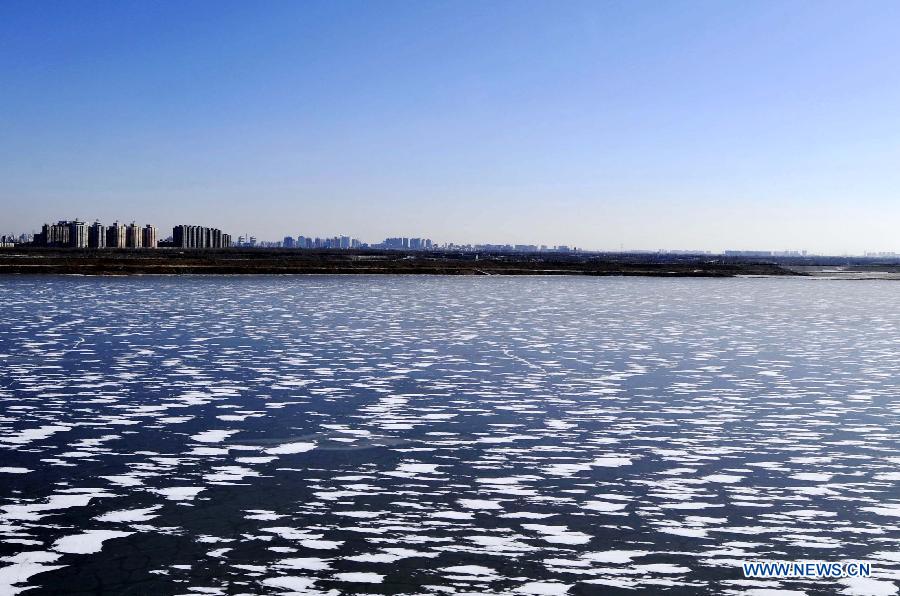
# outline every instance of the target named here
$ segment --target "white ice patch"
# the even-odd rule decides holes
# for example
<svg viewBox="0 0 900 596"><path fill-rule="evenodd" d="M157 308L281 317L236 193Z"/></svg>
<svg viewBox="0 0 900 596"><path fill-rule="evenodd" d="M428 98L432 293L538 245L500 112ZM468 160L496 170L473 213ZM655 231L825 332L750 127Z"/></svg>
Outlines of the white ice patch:
<svg viewBox="0 0 900 596"><path fill-rule="evenodd" d="M489 510L498 510L503 508L499 501L476 499L458 499L457 502L463 507L468 509Z"/></svg>
<svg viewBox="0 0 900 596"><path fill-rule="evenodd" d="M142 485L141 479L137 477L129 475L119 475L115 476L102 476L100 477L119 486L128 487L138 486Z"/></svg>
<svg viewBox="0 0 900 596"><path fill-rule="evenodd" d="M300 544L306 548L322 550L331 550L339 548L343 543L342 541L315 539L300 540Z"/></svg>
<svg viewBox="0 0 900 596"><path fill-rule="evenodd" d="M439 465L416 463L402 463L398 466L397 470L401 472L407 472L415 474L432 474L439 473L437 469Z"/></svg>
<svg viewBox="0 0 900 596"><path fill-rule="evenodd" d="M68 494L52 495L46 503L17 505L7 505L0 508L5 518L10 519L30 520L35 521L45 516L46 512L75 507L87 506L93 498L102 497L112 497L116 495L100 491L95 491L81 494Z"/></svg>
<svg viewBox="0 0 900 596"><path fill-rule="evenodd" d="M898 593L898 587L893 583L888 581L878 580L870 578L855 577L839 579L838 582L846 587L840 593L850 596L891 596Z"/></svg>
<svg viewBox="0 0 900 596"><path fill-rule="evenodd" d="M590 464L591 466L598 467L620 467L632 465L632 460L626 457L616 456L602 456L594 459Z"/></svg>
<svg viewBox="0 0 900 596"><path fill-rule="evenodd" d="M280 445L276 447L268 448L264 450L265 453L271 455L283 455L303 453L311 450L316 447L316 443L304 442L297 442L293 443L288 443Z"/></svg>
<svg viewBox="0 0 900 596"><path fill-rule="evenodd" d="M336 580L344 582L361 583L382 583L385 575L369 572L346 572L344 573L338 573L334 576Z"/></svg>
<svg viewBox="0 0 900 596"><path fill-rule="evenodd" d="M886 504L885 506L879 507L862 507L861 510L871 512L879 515L893 517L900 517L900 504Z"/></svg>
<svg viewBox="0 0 900 596"><path fill-rule="evenodd" d="M609 551L605 551L588 553L581 556L581 558L594 562L601 563L626 564L630 563L635 558L641 557L651 553L647 551L634 551L613 550Z"/></svg>
<svg viewBox="0 0 900 596"><path fill-rule="evenodd" d="M531 512L514 512L510 513L505 513L500 515L500 517L510 519L545 519L557 515L550 513L550 514Z"/></svg>
<svg viewBox="0 0 900 596"><path fill-rule="evenodd" d="M117 523L129 523L144 522L159 516L154 513L162 507L161 504L147 508L127 510L120 510L111 512L94 518L98 521Z"/></svg>
<svg viewBox="0 0 900 596"><path fill-rule="evenodd" d="M591 539L590 535L580 532L570 530L565 526L555 526L536 524L522 524L523 528L534 531L542 535L544 540L550 543L576 545L588 543Z"/></svg>
<svg viewBox="0 0 900 596"><path fill-rule="evenodd" d="M197 442L208 443L219 443L225 440L231 435L238 433L240 431L234 430L208 430L191 436L191 439Z"/></svg>
<svg viewBox="0 0 900 596"><path fill-rule="evenodd" d="M439 511L430 514L430 517L436 518L447 519L474 519L474 514L470 512L450 511Z"/></svg>
<svg viewBox="0 0 900 596"><path fill-rule="evenodd" d="M4 557L0 560L12 564L0 568L0 594L11 596L30 589L30 586L16 588L15 585L26 583L33 575L62 568L62 565L47 565L59 559L61 555L44 551L25 551L16 555Z"/></svg>
<svg viewBox="0 0 900 596"><path fill-rule="evenodd" d="M518 594L523 594L541 596L561 596L569 593L570 585L552 582L529 582L518 587L514 590Z"/></svg>
<svg viewBox="0 0 900 596"><path fill-rule="evenodd" d="M634 569L641 572L648 573L673 574L682 574L691 572L690 568L685 567L672 564L658 563L656 564L635 565Z"/></svg>
<svg viewBox="0 0 900 596"><path fill-rule="evenodd" d="M176 501L184 501L193 500L199 493L205 489L204 487L196 487L180 486L178 487L171 487L159 489L151 489L152 492L159 494L165 497L166 499Z"/></svg>
<svg viewBox="0 0 900 596"><path fill-rule="evenodd" d="M56 541L52 547L57 552L77 554L88 554L100 552L102 549L104 541L133 534L135 532L129 532L109 530L89 530L83 533L64 537Z"/></svg>
<svg viewBox="0 0 900 596"><path fill-rule="evenodd" d="M542 469L544 472L552 475L569 477L574 476L581 472L587 471L594 467L603 467L610 468L627 466L632 465L633 461L629 458L620 456L610 455L595 458L590 462L572 463L562 463L552 464Z"/></svg>
<svg viewBox="0 0 900 596"><path fill-rule="evenodd" d="M320 571L330 569L330 565L327 560L319 558L308 557L306 558L291 558L278 561L275 566L282 568L315 571Z"/></svg>
<svg viewBox="0 0 900 596"><path fill-rule="evenodd" d="M790 478L798 480L806 481L821 482L828 482L833 476L833 474L827 473L819 473L814 472L810 473L797 473L790 476Z"/></svg>
<svg viewBox="0 0 900 596"><path fill-rule="evenodd" d="M263 510L247 510L248 515L245 516L246 519L249 519L265 521L273 521L286 516L277 514L275 512Z"/></svg>
<svg viewBox="0 0 900 596"><path fill-rule="evenodd" d="M63 432L72 430L72 426L56 425L47 425L37 428L25 429L14 434L0 437L0 442L20 445L29 443L33 441L44 439L58 432Z"/></svg>
<svg viewBox="0 0 900 596"><path fill-rule="evenodd" d="M604 512L616 512L625 509L627 505L620 503L613 503L602 501L587 501L582 507L593 511Z"/></svg>
<svg viewBox="0 0 900 596"><path fill-rule="evenodd" d="M267 587L278 588L285 590L292 594L302 595L303 594L315 595L322 594L333 594L337 596L338 592L334 591L326 593L313 590L316 582L316 578L301 577L281 576L264 579L261 583Z"/></svg>
<svg viewBox="0 0 900 596"><path fill-rule="evenodd" d="M453 576L469 576L481 578L492 578L497 577L496 572L490 568L478 565L463 565L459 566L454 566L443 568L442 571Z"/></svg>
<svg viewBox="0 0 900 596"><path fill-rule="evenodd" d="M703 477L702 480L710 482L728 484L737 483L741 481L744 477L736 475L720 474L714 474Z"/></svg>

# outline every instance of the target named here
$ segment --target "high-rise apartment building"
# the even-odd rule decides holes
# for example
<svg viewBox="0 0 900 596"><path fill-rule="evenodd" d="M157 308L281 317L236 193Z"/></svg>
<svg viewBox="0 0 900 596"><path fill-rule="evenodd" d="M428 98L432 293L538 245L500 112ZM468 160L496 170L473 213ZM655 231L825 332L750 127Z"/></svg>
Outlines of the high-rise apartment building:
<svg viewBox="0 0 900 596"><path fill-rule="evenodd" d="M156 227L149 224L142 229L142 243L144 248L157 248L158 244L158 235Z"/></svg>
<svg viewBox="0 0 900 596"><path fill-rule="evenodd" d="M106 246L109 248L126 248L126 227L117 221L107 228L107 235Z"/></svg>
<svg viewBox="0 0 900 596"><path fill-rule="evenodd" d="M44 224L41 231L35 241L38 245L50 247L67 247L70 243L70 229L69 222L62 220L55 224Z"/></svg>
<svg viewBox="0 0 900 596"><path fill-rule="evenodd" d="M88 227L88 247L93 248L106 248L106 227L98 221L96 221Z"/></svg>
<svg viewBox="0 0 900 596"><path fill-rule="evenodd" d="M157 230L153 225L148 225L142 228L133 222L127 226L116 222L109 226L102 225L98 220L89 225L78 219L71 221L62 220L54 224L44 224L40 233L34 235L32 242L36 246L82 248L140 248L145 246L154 248L158 246Z"/></svg>
<svg viewBox="0 0 900 596"><path fill-rule="evenodd" d="M141 229L134 221L132 223L126 226L126 239L125 244L127 248L141 248L143 238Z"/></svg>
<svg viewBox="0 0 900 596"><path fill-rule="evenodd" d="M384 242L384 247L390 249L407 249L410 247L409 242L409 238L395 237L397 238L387 238Z"/></svg>
<svg viewBox="0 0 900 596"><path fill-rule="evenodd" d="M88 228L84 221L76 220L74 221L68 222L69 233L68 244L69 247L78 248L88 248Z"/></svg>
<svg viewBox="0 0 900 596"><path fill-rule="evenodd" d="M231 246L231 237L218 229L199 226L180 225L173 228L173 242L176 247L185 248L197 248L201 249L214 248L226 248Z"/></svg>

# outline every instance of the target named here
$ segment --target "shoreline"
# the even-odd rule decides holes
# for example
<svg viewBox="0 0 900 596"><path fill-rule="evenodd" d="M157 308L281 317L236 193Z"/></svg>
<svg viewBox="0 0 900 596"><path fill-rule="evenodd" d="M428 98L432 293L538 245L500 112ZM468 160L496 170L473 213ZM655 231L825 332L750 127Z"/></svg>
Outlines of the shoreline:
<svg viewBox="0 0 900 596"><path fill-rule="evenodd" d="M155 275L309 275L324 274L359 275L544 276L613 276L726 278L739 276L802 277L807 275L772 262L691 256L619 255L587 253L493 253L378 251L351 251L264 249L183 250L179 249L101 250L18 248L0 250L0 275L79 275L102 276Z"/></svg>
<svg viewBox="0 0 900 596"><path fill-rule="evenodd" d="M644 253L487 253L436 251L250 249L242 248L194 250L168 248L126 250L19 248L0 248L0 275L74 275L115 277L139 275L393 275L504 276L552 276L692 278L739 278L797 277L830 280L863 281L900 281L900 261L836 257L775 258L770 259L731 257L711 255L679 255Z"/></svg>

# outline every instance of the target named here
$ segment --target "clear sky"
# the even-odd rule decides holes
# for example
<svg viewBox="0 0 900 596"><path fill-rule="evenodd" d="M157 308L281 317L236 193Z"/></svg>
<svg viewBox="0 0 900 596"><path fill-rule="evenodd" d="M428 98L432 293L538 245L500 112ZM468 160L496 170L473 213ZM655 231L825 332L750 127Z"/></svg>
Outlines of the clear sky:
<svg viewBox="0 0 900 596"><path fill-rule="evenodd" d="M439 241L568 244L593 249L802 249L833 253L900 249L900 1L756 1L426 1L66 1L3 0L0 14L0 233L32 231L45 221L66 218L136 221L166 227L189 222L274 240L289 234L347 234L376 242L389 235L427 236Z"/></svg>

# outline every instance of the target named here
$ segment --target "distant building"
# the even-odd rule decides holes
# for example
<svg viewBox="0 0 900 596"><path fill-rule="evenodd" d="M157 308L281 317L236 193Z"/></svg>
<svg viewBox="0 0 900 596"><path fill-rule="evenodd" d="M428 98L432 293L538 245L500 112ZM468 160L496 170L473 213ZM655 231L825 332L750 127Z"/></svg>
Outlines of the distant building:
<svg viewBox="0 0 900 596"><path fill-rule="evenodd" d="M409 249L409 238L394 237L396 238L386 238L383 244L384 248L391 249Z"/></svg>
<svg viewBox="0 0 900 596"><path fill-rule="evenodd" d="M88 227L88 247L93 248L106 248L106 235L107 231L106 227L98 221L96 221Z"/></svg>
<svg viewBox="0 0 900 596"><path fill-rule="evenodd" d="M773 256L772 251L754 250L726 250L723 252L724 256L741 257L769 257Z"/></svg>
<svg viewBox="0 0 900 596"><path fill-rule="evenodd" d="M35 235L34 244L47 247L68 247L70 243L70 227L68 221L62 220L55 224L43 224L41 232Z"/></svg>
<svg viewBox="0 0 900 596"><path fill-rule="evenodd" d="M388 237L381 244L371 245L374 247L392 250L432 250L435 246L432 240L428 238L416 237L412 238L400 237Z"/></svg>
<svg viewBox="0 0 900 596"><path fill-rule="evenodd" d="M133 222L129 226L122 225L118 221L109 226L102 225L98 220L90 225L78 219L70 221L62 220L54 224L43 224L41 232L34 235L32 243L37 246L79 248L140 248L144 246L156 247L157 243L156 227L149 225L142 229Z"/></svg>
<svg viewBox="0 0 900 596"><path fill-rule="evenodd" d="M68 246L75 248L88 248L88 230L85 222L78 220L68 222L69 232Z"/></svg>
<svg viewBox="0 0 900 596"><path fill-rule="evenodd" d="M293 237L291 236L287 236L283 238L282 246L285 248L295 248L295 241Z"/></svg>
<svg viewBox="0 0 900 596"><path fill-rule="evenodd" d="M126 226L126 248L141 248L143 244L143 236L141 228L134 222Z"/></svg>
<svg viewBox="0 0 900 596"><path fill-rule="evenodd" d="M181 248L209 249L226 248L231 247L231 236L215 228L209 228L201 226L184 225L180 225L173 228L173 240L174 246Z"/></svg>
<svg viewBox="0 0 900 596"><path fill-rule="evenodd" d="M142 243L144 248L157 248L158 244L158 233L156 227L149 224L142 229Z"/></svg>
<svg viewBox="0 0 900 596"><path fill-rule="evenodd" d="M237 245L241 247L257 247L257 239L252 236L248 236L242 235L238 237Z"/></svg>
<svg viewBox="0 0 900 596"><path fill-rule="evenodd" d="M107 228L106 233L106 248L126 248L126 227L117 221Z"/></svg>

